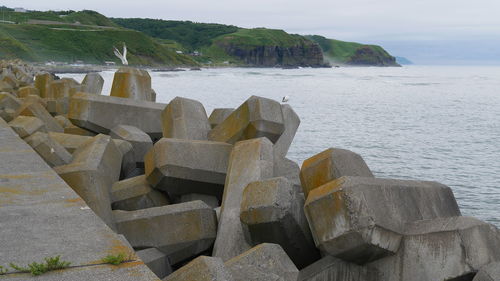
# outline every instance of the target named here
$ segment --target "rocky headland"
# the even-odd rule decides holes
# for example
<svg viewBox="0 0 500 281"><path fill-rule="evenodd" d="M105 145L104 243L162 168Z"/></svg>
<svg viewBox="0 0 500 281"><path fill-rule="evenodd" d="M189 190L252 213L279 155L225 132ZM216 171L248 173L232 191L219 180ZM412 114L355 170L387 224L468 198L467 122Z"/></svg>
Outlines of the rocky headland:
<svg viewBox="0 0 500 281"><path fill-rule="evenodd" d="M286 156L301 120L290 105L257 96L250 97L237 108L217 108L209 116L199 101L177 96L167 104L157 103L148 71L123 66L115 73L111 93L102 93L104 79L97 73L89 73L82 82L41 72L19 61L2 61L0 70L0 280L97 280L298 281L417 281L454 280L491 281L500 280L500 230L488 223L462 215L451 188L437 182L376 178L361 156L349 150L332 147L305 160L300 166Z"/></svg>

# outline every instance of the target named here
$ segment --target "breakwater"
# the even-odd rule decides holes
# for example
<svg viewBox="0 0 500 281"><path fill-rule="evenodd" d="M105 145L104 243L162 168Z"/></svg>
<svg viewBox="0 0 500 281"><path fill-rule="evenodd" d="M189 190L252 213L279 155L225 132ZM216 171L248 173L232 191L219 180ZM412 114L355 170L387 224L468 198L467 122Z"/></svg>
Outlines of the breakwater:
<svg viewBox="0 0 500 281"><path fill-rule="evenodd" d="M500 233L495 227L473 218L462 216L451 189L437 182L380 179L375 177L360 155L340 148L330 148L307 159L301 166L285 157L301 120L291 107L269 99L253 96L235 109L217 109L208 117L202 104L194 100L178 97L165 104L157 103L148 72L122 67L115 75L110 97L100 95L103 81L98 74L89 74L82 83L69 79L57 79L46 73L27 74L25 83L16 74L0 100L1 116L25 143L26 149L41 160L83 199L82 208L89 207L108 226L107 230L123 235L139 256L159 277L168 280L201 280L213 276L212 280L472 280L488 276L500 259ZM46 255L62 254L45 250Z"/></svg>

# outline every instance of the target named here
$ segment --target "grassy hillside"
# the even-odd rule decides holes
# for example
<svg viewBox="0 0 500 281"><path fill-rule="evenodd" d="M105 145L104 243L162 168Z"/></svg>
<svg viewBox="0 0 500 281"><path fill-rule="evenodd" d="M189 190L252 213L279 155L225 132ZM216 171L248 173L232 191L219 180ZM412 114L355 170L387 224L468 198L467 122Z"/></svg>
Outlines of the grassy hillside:
<svg viewBox="0 0 500 281"><path fill-rule="evenodd" d="M75 23L79 23L83 25L91 25L111 27L119 27L113 21L101 14L97 12L89 10L85 10L76 12L71 10L67 11L29 11L25 13L15 12L11 9L7 8L2 8L2 18L8 21L16 23L26 23L31 20L37 20L54 21L71 24Z"/></svg>
<svg viewBox="0 0 500 281"><path fill-rule="evenodd" d="M238 27L229 25L215 24L196 23L189 21L171 21L152 19L146 19L134 18L128 19L118 18L114 18L113 21L117 24L123 27L143 32L153 37L163 39L172 40L181 44L185 50L191 52L197 50L202 47L211 45L213 39L221 35L232 33L238 31Z"/></svg>
<svg viewBox="0 0 500 281"><path fill-rule="evenodd" d="M193 65L197 64L189 57L179 54L140 32L123 29L97 29L89 27L81 27L57 25L0 24L0 55L4 58L19 58L29 61L59 61L72 62L78 60L90 63L102 63L106 61L120 62L114 55L112 49L113 45L121 48L122 42L126 43L129 50L129 62L133 65Z"/></svg>
<svg viewBox="0 0 500 281"><path fill-rule="evenodd" d="M361 65L393 66L397 66L396 59L381 47L376 45L368 45L352 42L347 42L333 39L329 39L318 35L305 36L318 43L322 49L326 59L333 63Z"/></svg>

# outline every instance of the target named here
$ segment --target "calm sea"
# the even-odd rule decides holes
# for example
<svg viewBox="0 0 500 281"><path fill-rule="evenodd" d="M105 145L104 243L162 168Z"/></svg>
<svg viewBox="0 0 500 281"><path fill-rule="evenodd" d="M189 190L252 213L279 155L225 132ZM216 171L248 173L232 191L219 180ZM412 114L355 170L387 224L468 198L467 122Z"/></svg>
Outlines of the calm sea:
<svg viewBox="0 0 500 281"><path fill-rule="evenodd" d="M177 96L199 100L204 104L208 113L216 107L237 107L252 94L279 100L287 94L290 98L289 102L301 118L301 125L289 153L290 158L300 163L305 159L329 147L345 148L360 153L377 177L439 181L452 188L464 215L476 216L500 227L500 67L470 67L411 66L400 68L348 68L283 70L279 69L214 69L198 71L151 73L158 102L167 102ZM113 72L102 72L106 81L104 92L109 93ZM84 75L65 75L81 81Z"/></svg>

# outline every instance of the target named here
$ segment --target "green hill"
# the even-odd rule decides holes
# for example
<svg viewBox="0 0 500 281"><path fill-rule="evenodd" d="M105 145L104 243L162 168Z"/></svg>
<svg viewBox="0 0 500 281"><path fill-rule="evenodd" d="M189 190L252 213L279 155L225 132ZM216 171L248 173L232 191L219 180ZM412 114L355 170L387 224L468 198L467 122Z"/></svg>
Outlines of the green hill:
<svg viewBox="0 0 500 281"><path fill-rule="evenodd" d="M178 42L184 47L180 50L191 52L198 51L200 55L193 58L202 63L217 65L250 66L320 66L324 64L320 48L313 42L303 36L290 34L283 31L263 28L247 29L229 25L196 23L188 21L171 21L151 19L132 19L114 18L114 22L124 27L134 29L145 33L151 36L165 40L172 40Z"/></svg>
<svg viewBox="0 0 500 281"><path fill-rule="evenodd" d="M79 12L70 11L56 12L37 12L18 13L11 11L6 11L5 19L19 24L0 23L0 55L1 59L20 58L27 61L40 62L50 61L69 62L82 61L88 63L102 64L106 61L113 61L119 64L119 59L114 56L112 46L121 47L125 42L129 50L128 60L131 65L139 65L190 66L199 65L189 56L174 52L177 46L175 42L166 42L154 39L141 32L133 30L122 28L106 17L96 12L84 10Z"/></svg>
<svg viewBox="0 0 500 281"><path fill-rule="evenodd" d="M203 23L196 23L189 21L170 21L154 19L128 18L113 18L112 20L117 24L123 27L136 30L143 32L152 37L163 39L172 40L181 44L186 51L192 52L204 46L211 45L212 39L213 39L221 35L237 32L239 28L235 26L219 24Z"/></svg>
<svg viewBox="0 0 500 281"><path fill-rule="evenodd" d="M347 42L333 39L329 39L318 35L310 35L305 37L318 43L323 51L325 59L334 64L366 65L379 66L398 66L394 57L392 56L380 46L374 45L368 45L352 42Z"/></svg>

